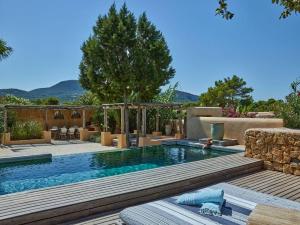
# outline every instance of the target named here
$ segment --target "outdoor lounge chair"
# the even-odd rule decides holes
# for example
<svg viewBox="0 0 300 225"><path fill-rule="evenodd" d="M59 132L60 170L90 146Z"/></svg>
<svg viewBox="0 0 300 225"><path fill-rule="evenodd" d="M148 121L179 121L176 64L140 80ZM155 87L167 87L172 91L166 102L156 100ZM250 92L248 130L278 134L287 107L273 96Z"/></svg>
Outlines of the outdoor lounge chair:
<svg viewBox="0 0 300 225"><path fill-rule="evenodd" d="M69 139L74 139L75 137L75 128L72 127L68 129L68 133L67 134Z"/></svg>
<svg viewBox="0 0 300 225"><path fill-rule="evenodd" d="M211 188L223 188L225 193L224 197L226 202L222 210L222 216L217 216L203 215L199 213L199 207L180 205L176 203L177 196L132 207L130 207L120 212L121 224L132 225L157 225L161 224L168 225L192 225L200 224L204 225L217 224L235 224L247 224L249 216L254 209L256 208L257 204L269 205L286 208L300 210L300 203L296 202L249 190L225 183L221 183L210 187Z"/></svg>
<svg viewBox="0 0 300 225"><path fill-rule="evenodd" d="M67 130L68 132L67 128L63 127L60 129L59 138L62 139L66 140L67 138Z"/></svg>

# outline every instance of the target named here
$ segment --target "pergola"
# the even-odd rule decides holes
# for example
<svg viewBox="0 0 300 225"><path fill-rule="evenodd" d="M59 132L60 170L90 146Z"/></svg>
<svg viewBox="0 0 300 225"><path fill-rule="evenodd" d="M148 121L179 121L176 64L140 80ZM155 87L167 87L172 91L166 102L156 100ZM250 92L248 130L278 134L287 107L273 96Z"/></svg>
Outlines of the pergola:
<svg viewBox="0 0 300 225"><path fill-rule="evenodd" d="M125 133L125 103L114 103L112 104L105 104L97 106L89 105L83 105L79 106L73 105L0 105L0 110L3 110L4 114L3 119L4 128L4 132L7 132L7 111L17 109L36 109L43 110L44 114L45 126L48 127L48 110L56 110L60 111L65 110L74 110L82 112L82 127L85 128L86 124L86 118L85 111L88 109L103 109L104 113L104 130L107 131L108 127L108 116L107 111L115 109L121 110L121 133ZM157 109L155 110L164 109L169 109L182 110L182 104L176 103L128 103L127 105L129 109L137 109L137 120L140 120L140 114L138 110L139 108L142 113L142 118L141 116L142 121L141 126L142 135L146 135L146 127L147 119L146 115L147 109ZM156 131L159 131L159 113L157 110L156 119Z"/></svg>
<svg viewBox="0 0 300 225"><path fill-rule="evenodd" d="M7 116L8 118L7 111L9 110L24 109L28 109L43 110L44 114L45 126L48 127L48 111L51 110L56 110L60 111L67 110L72 110L81 111L82 113L82 125L84 129L86 126L86 110L89 109L101 109L101 106L84 105L80 106L75 106L69 105L71 106L61 105L0 105L0 109L4 112L3 120L4 128L4 132L7 132Z"/></svg>
<svg viewBox="0 0 300 225"><path fill-rule="evenodd" d="M169 109L182 110L182 104L176 103L127 103L128 109L136 109L137 111L137 121L141 120L140 119L140 113L138 109L140 109L142 113L141 131L142 135L146 135L147 121L147 117L146 115L147 109L157 109L155 110L164 109ZM111 104L104 104L102 105L104 112L104 128L106 132L108 128L108 113L107 115L108 110L111 110L116 109L121 111L121 133L124 134L125 132L125 104L123 103L115 103ZM156 119L156 130L158 133L159 129L159 118L160 116L158 111L157 110ZM139 124L138 121L137 124Z"/></svg>

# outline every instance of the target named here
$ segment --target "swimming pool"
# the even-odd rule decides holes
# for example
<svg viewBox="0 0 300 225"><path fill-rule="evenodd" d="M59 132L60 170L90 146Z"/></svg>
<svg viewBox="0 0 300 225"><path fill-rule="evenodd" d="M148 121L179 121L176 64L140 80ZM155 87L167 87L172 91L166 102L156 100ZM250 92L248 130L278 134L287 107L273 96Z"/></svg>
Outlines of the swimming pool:
<svg viewBox="0 0 300 225"><path fill-rule="evenodd" d="M93 179L121 174L171 165L207 159L234 153L230 151L223 151L214 149L210 150L203 150L199 148L178 145L166 146L156 146L140 148L136 148L128 150L110 152L96 153L86 153L52 157L52 160L36 160L20 163L12 163L0 165L0 195L47 187L73 183Z"/></svg>

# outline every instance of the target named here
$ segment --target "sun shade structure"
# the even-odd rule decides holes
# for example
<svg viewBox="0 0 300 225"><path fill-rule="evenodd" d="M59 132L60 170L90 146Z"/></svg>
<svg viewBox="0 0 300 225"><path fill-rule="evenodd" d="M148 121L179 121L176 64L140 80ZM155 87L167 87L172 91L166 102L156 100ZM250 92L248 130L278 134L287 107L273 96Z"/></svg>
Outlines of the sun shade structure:
<svg viewBox="0 0 300 225"><path fill-rule="evenodd" d="M141 109L142 119L141 127L142 127L141 131L142 135L146 135L146 125L147 119L146 115L147 109L154 109L158 110L163 109L170 109L181 110L182 108L182 104L176 103L139 103L141 104L135 103L127 103L128 109L136 109L137 111L137 121L141 120L140 119L140 111ZM112 104L104 104L102 105L104 112L104 130L107 131L108 127L108 116L107 111L110 110L121 110L121 133L125 133L125 104L123 103L114 103ZM159 114L157 111L156 120L156 131L160 130L159 129Z"/></svg>
<svg viewBox="0 0 300 225"><path fill-rule="evenodd" d="M71 117L74 119L79 118L83 118L82 127L85 128L86 126L86 110L89 109L99 110L103 109L104 113L104 130L107 131L108 127L108 117L107 110L121 110L121 133L125 133L125 118L124 114L125 110L125 103L114 103L112 104L104 104L96 106L88 105L75 106L57 105L0 105L0 110L2 110L4 115L3 116L4 132L7 132L7 111L17 109L38 109L44 111L45 125L48 128L47 120L48 122L48 110L52 110L55 111L54 115L55 119L64 119L64 111L67 110L72 111ZM140 110L142 118L141 116L142 121L141 126L142 135L146 135L146 117L147 109L154 109L158 110L163 109L167 109L182 110L182 104L176 103L128 103L127 105L129 109L137 109L137 120L140 120ZM159 120L160 116L157 111L156 120L156 131L160 130L159 129Z"/></svg>

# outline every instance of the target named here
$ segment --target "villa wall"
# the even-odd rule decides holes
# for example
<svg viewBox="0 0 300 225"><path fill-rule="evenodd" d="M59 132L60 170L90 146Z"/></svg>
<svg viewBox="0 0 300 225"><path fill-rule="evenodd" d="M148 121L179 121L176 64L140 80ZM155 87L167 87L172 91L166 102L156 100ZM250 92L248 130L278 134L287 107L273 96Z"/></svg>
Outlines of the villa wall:
<svg viewBox="0 0 300 225"><path fill-rule="evenodd" d="M83 115L82 110L77 110L81 113L81 118L73 119L71 116L73 110L59 110L59 111L63 113L64 117L64 119L54 119L54 114L57 110L47 110L47 118L48 128L50 128L54 126L62 127L64 126L68 127L75 126L82 127L83 123ZM45 121L46 117L45 110L43 109L25 109L19 108L21 109L14 109L10 111L17 113L16 114L16 116L17 120L22 121L28 121L32 120L40 122L41 124L45 126ZM91 122L94 111L94 110L90 109L86 109L85 111L86 117L86 122Z"/></svg>
<svg viewBox="0 0 300 225"><path fill-rule="evenodd" d="M285 128L278 128L276 129L250 129L246 131L245 135L246 147L245 152L245 156L264 160L265 169L280 171L288 174L292 174L300 176L300 130L289 129Z"/></svg>
<svg viewBox="0 0 300 225"><path fill-rule="evenodd" d="M225 131L224 138L237 139L239 144L245 144L244 138L244 134L247 129L254 128L274 128L283 127L283 119L263 118L265 119L259 118L238 118L216 117L200 117L197 116L193 117L187 117L187 139L193 139L197 140L201 138L205 138L210 137L210 124L213 123L220 122L224 123Z"/></svg>

